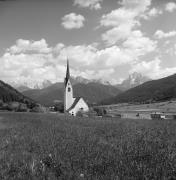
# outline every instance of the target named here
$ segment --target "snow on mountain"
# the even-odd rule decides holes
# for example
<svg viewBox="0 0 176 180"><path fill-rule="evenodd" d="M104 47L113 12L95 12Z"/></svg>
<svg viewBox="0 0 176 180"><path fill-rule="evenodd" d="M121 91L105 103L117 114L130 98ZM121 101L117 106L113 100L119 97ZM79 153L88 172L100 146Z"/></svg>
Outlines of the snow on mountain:
<svg viewBox="0 0 176 180"><path fill-rule="evenodd" d="M94 79L90 80L82 77L80 76L76 77L72 77L73 84L78 84L79 83L84 84L93 83L97 83L105 85L111 85L110 82L106 81L102 79Z"/></svg>
<svg viewBox="0 0 176 180"><path fill-rule="evenodd" d="M21 92L22 92L29 89L41 89L49 87L51 84L52 86L52 82L48 80L43 80L45 81L37 82L33 81L33 82L31 81L25 82L18 84L20 83L14 83L16 82L11 83L12 86Z"/></svg>
<svg viewBox="0 0 176 180"><path fill-rule="evenodd" d="M146 82L151 80L151 79L147 77L142 75L142 74L135 72L131 74L130 74L128 78L124 80L121 84L116 85L116 87L120 88L122 90L127 90L134 87L138 86Z"/></svg>

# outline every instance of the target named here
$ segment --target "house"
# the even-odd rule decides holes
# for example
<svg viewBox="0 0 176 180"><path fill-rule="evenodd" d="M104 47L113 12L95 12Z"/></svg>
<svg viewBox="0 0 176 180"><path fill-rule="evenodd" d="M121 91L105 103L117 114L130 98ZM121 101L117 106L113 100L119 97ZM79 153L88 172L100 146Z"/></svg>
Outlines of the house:
<svg viewBox="0 0 176 180"><path fill-rule="evenodd" d="M88 112L89 110L89 108L87 104L82 97L73 97L73 88L70 80L70 76L69 63L67 59L67 66L66 75L64 83L64 112L67 112L74 116L76 116L76 115L79 111L84 112Z"/></svg>

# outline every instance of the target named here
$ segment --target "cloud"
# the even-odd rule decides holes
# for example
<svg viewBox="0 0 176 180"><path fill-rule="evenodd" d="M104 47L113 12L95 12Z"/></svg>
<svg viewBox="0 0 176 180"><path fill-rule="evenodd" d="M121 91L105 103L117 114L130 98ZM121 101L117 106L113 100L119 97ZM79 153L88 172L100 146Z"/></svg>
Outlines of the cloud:
<svg viewBox="0 0 176 180"><path fill-rule="evenodd" d="M122 49L116 46L114 46L100 50L90 45L81 45L77 46L64 46L58 53L58 59L66 60L65 59L66 55L67 56L75 66L75 68L80 69L86 69L96 71L98 66L98 71L102 69L113 68L119 66L123 64L130 63L128 62L133 61L132 57Z"/></svg>
<svg viewBox="0 0 176 180"><path fill-rule="evenodd" d="M122 25L118 27L113 28L107 31L103 34L102 35L102 40L106 42L107 45L113 45L117 43L117 42L121 40L126 40L124 39L128 38L131 33L131 29L129 25L124 25L126 24Z"/></svg>
<svg viewBox="0 0 176 180"><path fill-rule="evenodd" d="M148 10L148 16L150 16L154 17L163 13L162 10L154 8L152 8L152 10L151 8L149 12Z"/></svg>
<svg viewBox="0 0 176 180"><path fill-rule="evenodd" d="M176 8L176 3L172 2L170 2L166 4L165 9L165 10L169 12L173 12Z"/></svg>
<svg viewBox="0 0 176 180"><path fill-rule="evenodd" d="M151 9L149 9L146 13L141 16L143 18L146 20L148 20L152 18L152 17L156 17L164 13L163 12L161 9L153 8Z"/></svg>
<svg viewBox="0 0 176 180"><path fill-rule="evenodd" d="M66 29L78 29L84 26L84 22L85 20L84 16L83 16L79 14L78 15L74 13L72 13L65 15L62 19L62 26Z"/></svg>
<svg viewBox="0 0 176 180"><path fill-rule="evenodd" d="M62 73L65 69L63 65L61 64L58 66L56 62L57 60L53 58L51 54L22 54L24 53L18 54L11 54L6 52L0 59L1 62L0 73L2 79L8 82L13 83L15 82L16 84L27 83L30 87L34 87L35 84L43 82L45 80L51 80L52 82L56 82L56 80L60 80L61 81L63 77Z"/></svg>
<svg viewBox="0 0 176 180"><path fill-rule="evenodd" d="M87 8L88 7L91 9L95 9L96 10L101 9L101 4L100 3L104 0L74 0L74 5L79 5L79 7Z"/></svg>
<svg viewBox="0 0 176 180"><path fill-rule="evenodd" d="M17 40L15 45L11 46L8 50L8 52L12 53L13 54L28 52L32 52L31 51L38 53L48 53L52 50L49 48L48 49L48 45L45 40L46 39L42 39L38 41L26 40L21 39Z"/></svg>
<svg viewBox="0 0 176 180"><path fill-rule="evenodd" d="M134 63L139 61L140 57L153 50L147 47L147 39L140 40L140 32L137 32L133 35L136 40L136 44L132 43L133 40L125 41L125 43L120 47L116 45L109 47L98 49L98 47L92 44L88 45L84 45L67 46L61 43L60 43L53 47L49 47L45 40L43 39L39 41L27 40L20 39L16 41L16 43L6 50L4 54L0 59L1 66L0 67L0 78L10 83L14 82L19 84L28 82L32 88L37 83L41 83L45 80L49 80L53 82L63 81L65 74L65 63L68 56L71 66L72 75L74 76L81 75L86 78L90 79L101 78L108 80L112 82L119 81L114 77L116 77L116 73L115 69L120 66Z"/></svg>
<svg viewBox="0 0 176 180"><path fill-rule="evenodd" d="M143 1L139 0L122 0L122 2L120 4L124 6L125 8L129 9L133 9L137 14L145 12L151 4L151 0L141 0Z"/></svg>
<svg viewBox="0 0 176 180"><path fill-rule="evenodd" d="M171 37L176 36L176 31L171 31L166 33L161 30L157 30L154 35L156 37L154 38L160 39L167 38Z"/></svg>
<svg viewBox="0 0 176 180"><path fill-rule="evenodd" d="M131 33L131 35L123 44L124 47L130 49L133 53L138 55L139 56L144 55L155 50L157 46L157 42L152 40L147 37L144 36L141 31L137 30Z"/></svg>
<svg viewBox="0 0 176 180"><path fill-rule="evenodd" d="M109 13L108 14L104 14L101 19L101 23L100 21L101 26L111 26L116 27L121 25L122 24L130 24L130 26L134 25L132 26L138 25L140 24L138 20L134 18L136 18L139 17L148 9L151 4L151 0L142 0L144 1L138 0L122 0L122 2L120 3L122 6L122 7L115 10L113 10Z"/></svg>
<svg viewBox="0 0 176 180"><path fill-rule="evenodd" d="M103 15L100 24L101 22L101 26L110 27L112 28L106 31L106 32L102 34L102 40L105 41L108 45L112 45L117 43L120 40L124 40L128 38L131 33L132 29L138 25L140 23L133 18L136 16L135 12L121 8L122 9L115 10L110 13L106 15Z"/></svg>
<svg viewBox="0 0 176 180"><path fill-rule="evenodd" d="M130 73L134 72L138 72L141 73L146 76L150 77L152 79L156 79L166 77L175 73L176 71L176 67L165 68L161 67L161 63L162 61L158 58L154 59L156 60L145 62L147 61L143 61L139 63L133 64L132 68L130 72Z"/></svg>
<svg viewBox="0 0 176 180"><path fill-rule="evenodd" d="M134 30L141 25L139 20L144 16L146 11L148 10L150 5L151 5L151 0L143 0L145 1L137 0L123 0L120 4L123 6L119 8L115 10L114 10L107 14L104 14L101 19L100 24L103 27L107 27L112 28L103 33L102 35L102 39L109 47L109 45L113 45L117 43L119 43L119 41L123 41L127 39L132 35Z"/></svg>
<svg viewBox="0 0 176 180"><path fill-rule="evenodd" d="M116 27L122 25L120 24L125 24L130 23L130 25L131 27L131 24L136 25L137 21L134 21L134 19L136 16L136 12L128 9L123 8L119 8L119 9L114 10L107 14L103 15L100 22L101 26L112 27Z"/></svg>

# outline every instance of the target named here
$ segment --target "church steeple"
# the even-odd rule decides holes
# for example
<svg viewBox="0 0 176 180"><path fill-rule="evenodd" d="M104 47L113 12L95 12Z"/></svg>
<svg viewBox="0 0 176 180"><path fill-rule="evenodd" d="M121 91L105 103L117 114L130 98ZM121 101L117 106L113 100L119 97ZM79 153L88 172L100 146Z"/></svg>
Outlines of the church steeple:
<svg viewBox="0 0 176 180"><path fill-rule="evenodd" d="M67 58L67 64L66 75L64 84L65 88L64 99L64 106L65 112L71 107L74 101L73 94L73 90L72 85L70 81L70 77L69 62Z"/></svg>
<svg viewBox="0 0 176 180"><path fill-rule="evenodd" d="M65 81L65 86L66 88L67 83L70 78L70 73L69 66L69 62L67 58L67 67Z"/></svg>

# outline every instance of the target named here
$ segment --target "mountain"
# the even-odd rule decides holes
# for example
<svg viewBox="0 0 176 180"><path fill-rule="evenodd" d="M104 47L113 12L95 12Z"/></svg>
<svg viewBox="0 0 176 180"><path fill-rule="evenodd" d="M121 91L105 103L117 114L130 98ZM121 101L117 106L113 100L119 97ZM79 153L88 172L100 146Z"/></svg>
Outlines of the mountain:
<svg viewBox="0 0 176 180"><path fill-rule="evenodd" d="M2 100L4 102L11 102L15 101L27 104L30 105L28 104L36 103L33 100L25 96L9 85L0 80L0 100Z"/></svg>
<svg viewBox="0 0 176 180"><path fill-rule="evenodd" d="M44 106L49 106L53 105L53 101L56 100L63 100L63 96L64 96L63 90L64 84L62 83L56 83L46 88L42 89L34 89L28 90L23 92L24 95L36 100L38 102L41 104L46 105Z"/></svg>
<svg viewBox="0 0 176 180"><path fill-rule="evenodd" d="M115 87L111 85L106 85L98 83L92 82L91 83L85 84L77 84L72 88L74 88L75 96L78 97L78 96L82 97L87 101L90 103L97 103L103 100L103 99L113 97L120 93L121 93L121 91Z"/></svg>
<svg viewBox="0 0 176 180"><path fill-rule="evenodd" d="M128 90L120 94L113 98L107 99L102 102L104 104L113 104L127 102L152 102L169 100L175 98L176 98L176 74L157 80L153 80L145 83L134 88Z"/></svg>
<svg viewBox="0 0 176 180"><path fill-rule="evenodd" d="M20 85L22 86L18 86L16 89L20 92L26 91L31 89L30 88L26 86Z"/></svg>
<svg viewBox="0 0 176 180"><path fill-rule="evenodd" d="M40 89L47 88L47 87L52 85L52 82L48 80L43 80L45 81L37 82L29 82L31 81L20 83L22 84L18 84L14 82L12 84L13 87L17 89L17 90L21 92L31 89Z"/></svg>
<svg viewBox="0 0 176 180"><path fill-rule="evenodd" d="M87 84L91 82L91 80L89 80L80 76L76 76L78 77L71 77L71 79L72 85L80 83L83 84Z"/></svg>
<svg viewBox="0 0 176 180"><path fill-rule="evenodd" d="M28 91L26 90L42 89L46 88L54 84L55 84L48 80L43 80L45 81L37 82L24 82L20 84L18 84L14 82L12 84L14 88L21 92ZM78 77L71 77L72 85L79 84L79 83L83 84L87 84L92 82L97 83L103 84L106 85L111 85L108 81L104 81L101 79L94 79L90 80L82 77L80 76L76 76Z"/></svg>
<svg viewBox="0 0 176 180"><path fill-rule="evenodd" d="M78 83L72 82L73 85L74 83L73 88L74 96L77 97L81 96L82 97L89 103L91 104L93 103L97 103L103 100L103 99L113 97L120 93L121 91L111 85L104 85L99 83L89 82L87 84L85 83ZM39 89L24 91L23 94L29 97L46 106L52 106L54 101L57 100L62 100L63 102L64 92L64 87L63 83L56 83L44 89Z"/></svg>
<svg viewBox="0 0 176 180"><path fill-rule="evenodd" d="M123 91L133 88L142 84L146 82L152 80L147 77L142 75L142 74L135 72L131 74L130 74L128 78L124 80L121 84L118 84L115 86Z"/></svg>
<svg viewBox="0 0 176 180"><path fill-rule="evenodd" d="M78 77L71 77L71 80L73 85L81 83L81 84L96 83L102 84L105 85L111 85L110 82L106 81L105 81L102 79L91 79L91 80L84 78L80 76L76 76Z"/></svg>

